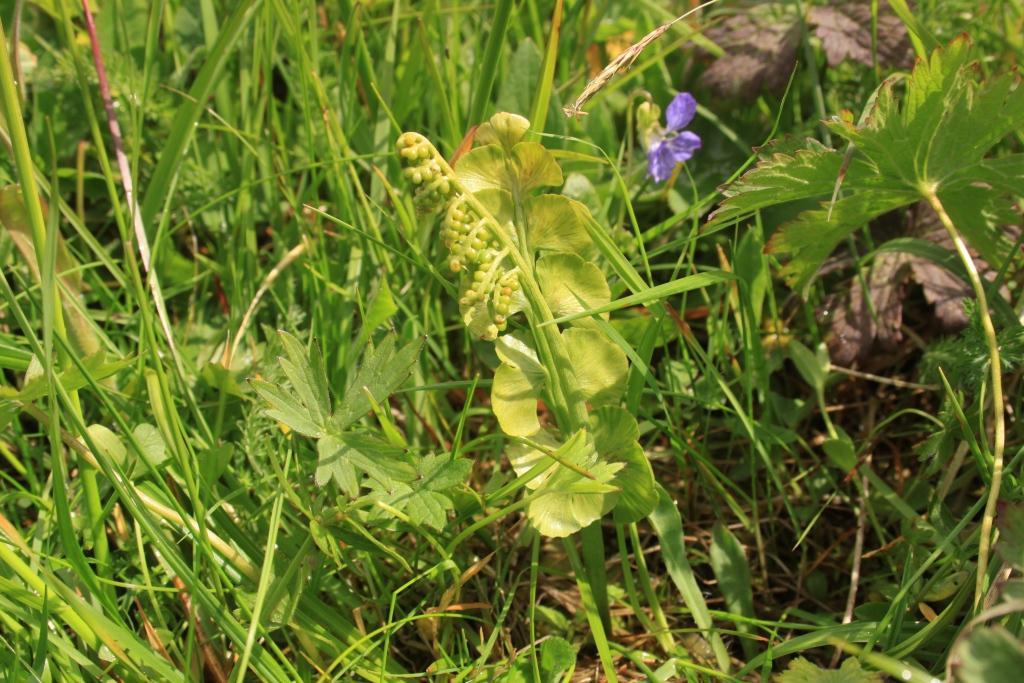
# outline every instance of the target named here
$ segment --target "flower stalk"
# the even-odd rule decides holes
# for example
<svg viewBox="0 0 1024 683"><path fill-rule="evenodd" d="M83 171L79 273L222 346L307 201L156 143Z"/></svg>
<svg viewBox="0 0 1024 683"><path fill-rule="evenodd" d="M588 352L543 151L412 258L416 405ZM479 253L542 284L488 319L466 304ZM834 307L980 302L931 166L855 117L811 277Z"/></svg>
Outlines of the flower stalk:
<svg viewBox="0 0 1024 683"><path fill-rule="evenodd" d="M988 351L992 389L993 423L992 469L989 489L981 527L979 542L975 592L973 603L976 612L982 604L987 587L987 570L991 548L993 527L1001 485L1005 446L1005 414L1001 361L998 339L991 316L983 282L967 246L945 209L933 186L922 187L922 192L948 233L963 264L977 301L979 316Z"/></svg>

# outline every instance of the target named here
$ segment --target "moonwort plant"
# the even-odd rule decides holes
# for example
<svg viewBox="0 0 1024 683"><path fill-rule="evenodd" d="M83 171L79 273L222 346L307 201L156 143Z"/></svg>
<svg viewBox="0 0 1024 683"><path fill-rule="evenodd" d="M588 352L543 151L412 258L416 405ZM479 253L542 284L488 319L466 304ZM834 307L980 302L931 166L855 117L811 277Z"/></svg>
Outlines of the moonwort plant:
<svg viewBox="0 0 1024 683"><path fill-rule="evenodd" d="M530 123L521 116L501 113L477 129L475 148L461 158L456 174L427 139L416 133L404 133L397 142L406 177L416 186L415 203L421 209L442 211L442 235L449 251L448 266L461 277L459 306L466 326L477 338L493 342L501 363L495 373L491 394L493 410L504 433L511 437L510 460L518 474L530 473L528 518L545 536L564 537L584 529L614 509L619 521L637 521L653 509L653 474L639 442L636 419L617 404L624 391L628 365L626 353L602 331L601 323L609 314L577 318L560 327L554 319L609 304L610 290L603 273L590 259L591 241L583 221L590 217L583 205L562 195L534 192L544 187L562 185L562 172L550 152L537 142L523 140ZM542 426L537 407L542 398L555 417L555 425ZM521 311L526 326L510 324Z"/></svg>
<svg viewBox="0 0 1024 683"><path fill-rule="evenodd" d="M578 317L561 326L556 319L609 305L611 291L602 271L591 259L592 244L585 221L592 220L582 204L562 195L542 192L543 188L562 185L563 173L551 153L538 142L525 139L530 123L519 115L499 113L477 129L474 148L462 157L455 172L425 137L412 131L402 134L396 143L406 178L415 186L414 203L421 212L439 212L449 269L461 275L459 305L464 323L474 337L494 343L500 364L495 372L491 393L492 407L501 429L509 438L508 458L528 490L527 517L541 534L563 538L582 531L585 550L597 550L602 562L587 562L592 583L603 585L603 552L599 519L611 512L619 523L637 522L653 510L657 497L651 466L640 444L637 420L620 405L629 367L625 351L606 334L608 313ZM553 421L542 421L538 411L539 399L549 408ZM565 545L573 565L580 563L571 542ZM603 626L591 620L595 632Z"/></svg>

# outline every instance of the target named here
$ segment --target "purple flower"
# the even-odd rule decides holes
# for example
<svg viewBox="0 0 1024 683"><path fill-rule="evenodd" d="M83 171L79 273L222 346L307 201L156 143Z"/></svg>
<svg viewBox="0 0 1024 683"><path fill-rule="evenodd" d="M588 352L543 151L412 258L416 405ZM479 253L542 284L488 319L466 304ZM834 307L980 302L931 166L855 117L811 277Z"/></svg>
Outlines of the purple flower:
<svg viewBox="0 0 1024 683"><path fill-rule="evenodd" d="M661 183L669 178L677 163L684 163L692 157L695 151L701 147L701 139L695 133L683 130L693 120L697 105L695 98L689 92L680 92L672 101L666 109L667 128L655 130L648 152L648 174L656 182Z"/></svg>

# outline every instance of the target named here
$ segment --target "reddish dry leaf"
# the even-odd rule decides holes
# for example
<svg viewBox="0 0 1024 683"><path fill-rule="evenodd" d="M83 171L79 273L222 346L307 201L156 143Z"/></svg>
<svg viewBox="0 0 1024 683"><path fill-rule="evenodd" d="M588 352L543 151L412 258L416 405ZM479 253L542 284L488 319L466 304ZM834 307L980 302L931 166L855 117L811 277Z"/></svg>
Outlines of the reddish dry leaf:
<svg viewBox="0 0 1024 683"><path fill-rule="evenodd" d="M832 360L838 365L847 366L857 360L863 360L877 342L887 349L893 349L902 338L900 328L902 324L902 303L905 293L906 267L911 256L898 253L883 253L877 257L867 278L868 291L866 296L860 278L854 278L847 305L838 309L833 320L828 346Z"/></svg>
<svg viewBox="0 0 1024 683"><path fill-rule="evenodd" d="M61 299L73 341L83 356L93 355L101 350L100 340L94 331L87 316L83 311L82 291L87 291L77 261L68 249L61 235L57 233L56 270L67 294ZM14 184L0 188L0 229L5 229L22 255L25 262L37 283L41 283L41 279L31 227L20 187ZM44 200L42 205L43 213L47 213L47 206Z"/></svg>
<svg viewBox="0 0 1024 683"><path fill-rule="evenodd" d="M820 40L830 66L835 66L846 60L853 60L869 66L873 66L871 25L872 15L870 2L855 2L834 0L830 5L812 7L808 14L808 22L815 26L815 34ZM877 56L881 63L903 68L909 67L913 62L913 54L905 25L884 5L879 5L877 39Z"/></svg>
<svg viewBox="0 0 1024 683"><path fill-rule="evenodd" d="M856 361L865 361L875 349L894 350L902 339L903 304L910 281L920 286L925 299L933 308L933 315L945 332L957 332L969 322L963 306L964 299L974 296L970 285L945 268L925 258L911 254L884 252L876 257L866 280L868 286L866 293L858 277L853 278L847 303L837 308L831 326L828 345L832 362L846 367ZM920 203L911 213L911 233L946 249L953 251L952 241L929 207ZM971 254L980 273L988 280L993 281L998 274L971 249ZM1000 294L1009 299L1009 290L1003 287ZM1010 227L1011 236L1017 230Z"/></svg>
<svg viewBox="0 0 1024 683"><path fill-rule="evenodd" d="M956 331L966 326L968 319L963 307L963 300L972 295L971 286L944 268L926 260L918 258L910 262L914 280L920 284L926 301L933 306L935 317L946 331Z"/></svg>
<svg viewBox="0 0 1024 683"><path fill-rule="evenodd" d="M801 26L794 15L786 15L781 18L751 11L731 16L718 25L708 29L705 35L723 49L725 55L715 60L700 77L699 83L721 98L752 101L763 91L777 91L785 86L794 67Z"/></svg>

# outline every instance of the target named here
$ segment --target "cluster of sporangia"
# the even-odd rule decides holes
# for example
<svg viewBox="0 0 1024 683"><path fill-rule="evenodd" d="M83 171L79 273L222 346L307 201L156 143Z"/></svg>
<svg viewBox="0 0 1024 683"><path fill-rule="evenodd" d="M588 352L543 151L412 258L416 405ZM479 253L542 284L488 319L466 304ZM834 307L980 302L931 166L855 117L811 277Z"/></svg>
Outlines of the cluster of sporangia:
<svg viewBox="0 0 1024 683"><path fill-rule="evenodd" d="M492 322L484 330L481 337L491 342L506 328L512 297L519 287L517 272L505 266L504 261L507 253L492 233L494 226L455 187L455 174L429 141L419 133L407 132L398 137L397 147L404 166L403 174L416 187L414 200L418 210L431 212L441 206L446 207L441 229L443 237L450 254L448 265L456 273L466 270L471 273L472 283L464 292L459 304L464 308L470 308L482 303L487 305Z"/></svg>

